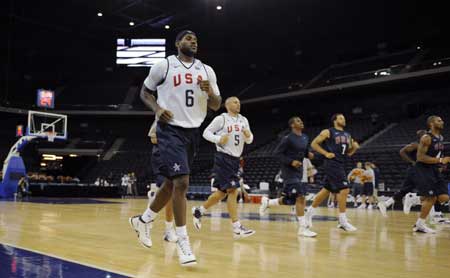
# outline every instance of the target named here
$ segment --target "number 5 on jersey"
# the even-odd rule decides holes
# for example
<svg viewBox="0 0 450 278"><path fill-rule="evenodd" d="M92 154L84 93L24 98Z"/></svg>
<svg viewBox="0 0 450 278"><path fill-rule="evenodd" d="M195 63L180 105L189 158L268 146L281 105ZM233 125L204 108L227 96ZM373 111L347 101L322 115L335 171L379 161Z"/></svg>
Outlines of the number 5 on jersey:
<svg viewBox="0 0 450 278"><path fill-rule="evenodd" d="M235 136L235 141L234 145L237 146L240 144L240 136L241 135L237 134Z"/></svg>

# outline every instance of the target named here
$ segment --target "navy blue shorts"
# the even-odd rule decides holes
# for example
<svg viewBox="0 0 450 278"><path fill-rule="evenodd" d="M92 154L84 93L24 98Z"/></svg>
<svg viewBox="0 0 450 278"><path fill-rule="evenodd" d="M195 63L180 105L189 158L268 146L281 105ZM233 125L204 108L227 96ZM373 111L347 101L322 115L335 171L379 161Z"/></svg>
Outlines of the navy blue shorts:
<svg viewBox="0 0 450 278"><path fill-rule="evenodd" d="M239 158L231 156L227 154L220 152L216 152L215 156L214 165L214 171L215 177L213 185L215 187L219 190L226 193L227 189L232 188L239 188L240 186L238 174L240 164L239 163Z"/></svg>
<svg viewBox="0 0 450 278"><path fill-rule="evenodd" d="M152 170L153 174L155 177L155 182L157 187L160 187L164 181L167 171L167 167L162 163L159 150L157 145L153 145L152 151L151 162Z"/></svg>
<svg viewBox="0 0 450 278"><path fill-rule="evenodd" d="M363 189L363 185L359 183L353 183L351 184L352 186L352 195L356 197L358 195L360 195Z"/></svg>
<svg viewBox="0 0 450 278"><path fill-rule="evenodd" d="M161 160L163 166L166 167L164 172L161 174L170 179L177 176L190 174L194 158L198 149L199 139L199 133L198 128L184 128L163 123L158 122L157 127L158 146Z"/></svg>
<svg viewBox="0 0 450 278"><path fill-rule="evenodd" d="M374 190L373 184L371 183L364 183L362 193L361 191L361 195L369 196L373 196Z"/></svg>
<svg viewBox="0 0 450 278"><path fill-rule="evenodd" d="M339 193L341 190L349 188L347 180L347 174L346 176L344 165L340 163L335 162L332 160L326 160L324 164L324 177L323 184L324 188L333 193Z"/></svg>
<svg viewBox="0 0 450 278"><path fill-rule="evenodd" d="M426 165L417 163L416 168L415 178L419 196L424 196L429 197L443 195L448 195L447 184L443 178L437 167L433 165Z"/></svg>
<svg viewBox="0 0 450 278"><path fill-rule="evenodd" d="M304 196L306 195L307 191L307 184L305 183L300 182L296 182L294 183L285 183L281 194L283 197L283 203L286 205L294 205L296 202L297 197Z"/></svg>

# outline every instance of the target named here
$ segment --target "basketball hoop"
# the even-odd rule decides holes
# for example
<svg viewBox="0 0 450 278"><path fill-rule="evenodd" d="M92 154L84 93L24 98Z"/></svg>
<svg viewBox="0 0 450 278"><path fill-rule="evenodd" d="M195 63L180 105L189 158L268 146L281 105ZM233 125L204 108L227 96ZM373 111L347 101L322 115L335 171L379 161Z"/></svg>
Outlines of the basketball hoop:
<svg viewBox="0 0 450 278"><path fill-rule="evenodd" d="M46 139L50 142L54 142L55 139L67 140L67 116L62 114L50 113L46 112L34 111L29 110L28 115L28 123L27 130L26 134L30 136L34 136L39 138Z"/></svg>

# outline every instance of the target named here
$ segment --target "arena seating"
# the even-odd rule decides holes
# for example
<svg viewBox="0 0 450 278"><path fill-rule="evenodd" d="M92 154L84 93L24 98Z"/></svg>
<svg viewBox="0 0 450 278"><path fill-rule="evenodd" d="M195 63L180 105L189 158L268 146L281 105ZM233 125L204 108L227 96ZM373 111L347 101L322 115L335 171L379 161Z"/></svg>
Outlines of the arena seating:
<svg viewBox="0 0 450 278"><path fill-rule="evenodd" d="M450 115L450 108L446 105L440 105L428 110L422 115L416 118L400 122L399 124L369 144L369 148L383 147L390 146L397 146L406 144L407 142L411 142L416 140L415 134L418 129L427 129L426 124L426 118L431 115L437 115L441 116L444 120L449 119ZM446 128L443 134L444 138L450 138L450 129Z"/></svg>
<svg viewBox="0 0 450 278"><path fill-rule="evenodd" d="M155 180L151 167L151 154L152 146L149 141L147 134L151 119L142 118L136 119L112 120L105 119L78 119L71 122L72 127L78 126L85 121L89 121L89 128L83 131L74 129L71 133L72 137L81 139L74 147L79 148L101 148L105 153L117 138L124 138L125 142L115 153L110 160L100 159L88 167L88 171L78 175L84 183L93 183L97 177L107 178L110 183L119 184L124 173L135 172L138 182L138 187L141 194L145 193L148 184ZM404 177L407 164L401 160L398 154L400 147L407 143L415 140L415 132L418 127L425 127L426 117L432 114L438 114L446 120L450 118L450 107L445 103L429 106L419 117L385 121L372 122L369 114L348 116L349 125L348 129L358 141L363 142L384 128L390 123L396 121L397 125L384 133L351 158L346 166L349 172L358 161L367 161L374 162L379 167L381 174L381 180L385 185L386 189L394 190L400 186ZM284 117L270 119L270 114L268 119L249 118L255 137L254 143L246 147L244 154L245 162L244 177L246 183L255 189L262 181L271 183L279 169L279 162L273 156L273 152L281 137L288 132ZM199 151L192 170L191 183L192 187L189 191L189 198L202 198L210 192L210 178L213 162L215 149L214 145L202 139ZM0 158L3 159L15 140L14 135L5 128L0 137ZM307 118L305 132L312 138L329 125L312 123L308 125L311 121ZM8 130L14 130L16 121L4 121L4 126L8 126ZM56 143L40 142L40 147L50 147ZM444 138L450 138L450 129L446 128ZM321 181L320 165L319 171L315 181ZM38 165L30 164L32 169ZM448 170L444 175L449 178ZM71 142L64 142L60 147Z"/></svg>

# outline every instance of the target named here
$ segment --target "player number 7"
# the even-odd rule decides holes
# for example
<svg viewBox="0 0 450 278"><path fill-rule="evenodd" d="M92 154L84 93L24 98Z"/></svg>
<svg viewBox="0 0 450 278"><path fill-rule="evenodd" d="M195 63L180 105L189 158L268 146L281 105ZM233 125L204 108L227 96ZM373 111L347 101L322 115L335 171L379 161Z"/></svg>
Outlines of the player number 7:
<svg viewBox="0 0 450 278"><path fill-rule="evenodd" d="M342 155L345 155L347 146L346 144L342 144L343 150L342 151Z"/></svg>

